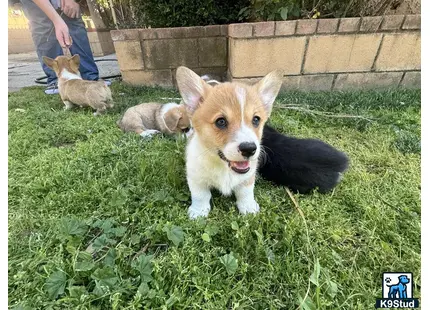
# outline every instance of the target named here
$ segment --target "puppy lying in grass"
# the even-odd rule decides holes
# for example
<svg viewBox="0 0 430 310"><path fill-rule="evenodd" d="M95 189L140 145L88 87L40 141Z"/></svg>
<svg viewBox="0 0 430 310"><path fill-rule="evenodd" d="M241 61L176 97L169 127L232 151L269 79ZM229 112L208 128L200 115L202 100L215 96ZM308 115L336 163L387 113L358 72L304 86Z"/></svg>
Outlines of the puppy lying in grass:
<svg viewBox="0 0 430 310"><path fill-rule="evenodd" d="M316 139L301 139L287 136L280 133L266 124L263 130L262 146L264 151L261 156L258 169L258 173L265 179L270 181L278 185L286 186L292 190L305 194L311 192L315 189L322 193L326 193L333 189L340 181L343 173L347 170L349 163L347 155L324 142Z"/></svg>
<svg viewBox="0 0 430 310"><path fill-rule="evenodd" d="M97 111L93 115L98 115L104 113L107 108L113 108L113 103L112 96L109 87L105 85L104 81L90 81L82 79L79 72L80 59L79 55L74 55L73 57L63 56L58 56L55 60L45 56L43 58L44 63L55 72L58 78L58 85L60 97L65 105L66 110L71 109L75 105L82 107L91 107Z"/></svg>
<svg viewBox="0 0 430 310"><path fill-rule="evenodd" d="M171 135L179 133L183 133L187 136L191 135L190 126L190 120L183 105L174 103L161 104L155 103L144 103L129 108L117 123L118 126L125 132L134 132L144 137L150 137L155 134L161 133Z"/></svg>

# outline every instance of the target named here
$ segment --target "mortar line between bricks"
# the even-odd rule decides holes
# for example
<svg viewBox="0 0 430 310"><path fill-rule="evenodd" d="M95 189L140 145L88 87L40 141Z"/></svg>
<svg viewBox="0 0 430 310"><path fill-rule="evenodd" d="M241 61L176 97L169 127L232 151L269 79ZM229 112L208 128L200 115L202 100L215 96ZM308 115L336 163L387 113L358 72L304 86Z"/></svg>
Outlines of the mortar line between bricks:
<svg viewBox="0 0 430 310"><path fill-rule="evenodd" d="M200 68L200 38L198 38L196 39L197 43L197 63Z"/></svg>
<svg viewBox="0 0 430 310"><path fill-rule="evenodd" d="M316 76L331 75L352 74L359 74L372 73L379 74L386 73L417 72L421 72L421 70L413 69L402 69L398 70L394 70L374 71L350 71L344 72L340 71L336 72L325 72L317 73L295 74L287 74L282 77L288 77L309 76ZM252 76L238 77L234 77L232 78L239 79L260 79L264 77L264 75L260 75L262 76ZM126 70L129 71L138 71L136 70Z"/></svg>
<svg viewBox="0 0 430 310"><path fill-rule="evenodd" d="M357 31L354 33L356 34L360 32L362 21L363 23L363 17L360 17L359 20Z"/></svg>
<svg viewBox="0 0 430 310"><path fill-rule="evenodd" d="M342 19L340 18L339 17L337 24L336 29L334 33L336 34L339 33L339 30Z"/></svg>
<svg viewBox="0 0 430 310"><path fill-rule="evenodd" d="M308 47L310 38L311 37L307 36L305 44L305 48L304 50L302 62L301 67L300 73L303 75L304 74L304 70L307 54Z"/></svg>
<svg viewBox="0 0 430 310"><path fill-rule="evenodd" d="M334 76L330 90L333 91L335 87L335 84L339 74L334 74Z"/></svg>
<svg viewBox="0 0 430 310"><path fill-rule="evenodd" d="M144 49L143 42L145 41L139 41L140 46L141 50L142 61L144 70L142 71L145 71L147 69L146 66L144 59ZM115 51L116 53L116 50Z"/></svg>
<svg viewBox="0 0 430 310"><path fill-rule="evenodd" d="M335 35L340 36L363 35L374 34L392 34L415 33L421 33L420 29L398 29L394 30L387 30L367 31L345 32L318 33L304 34L281 35L266 36L254 37L234 37L230 36L229 39L240 40L245 40L268 39L287 38L290 37L296 38L303 37L310 37L316 35L319 37L326 36L331 36ZM147 39L150 40L170 40L168 39ZM180 38L176 38L172 40L180 40Z"/></svg>
<svg viewBox="0 0 430 310"><path fill-rule="evenodd" d="M385 34L383 34L381 40L380 38L380 43L377 50L375 57L373 61L372 68L371 66L370 72L375 72L376 70L376 63L379 56L380 52L382 48L383 43L385 36Z"/></svg>
<svg viewBox="0 0 430 310"><path fill-rule="evenodd" d="M406 20L406 15L403 15L403 19L401 25L400 24L400 29L403 29L404 24Z"/></svg>
<svg viewBox="0 0 430 310"><path fill-rule="evenodd" d="M178 68L176 67L171 67L167 68L158 68L156 69L152 68L148 68L144 70L140 69L134 69L122 70L122 72L142 72L140 71L149 72L164 71L171 70L175 70ZM203 69L225 69L228 67L224 66L216 66L214 67L188 67L192 70Z"/></svg>
<svg viewBox="0 0 430 310"><path fill-rule="evenodd" d="M402 75L397 87L398 89L402 84L402 83L406 74L406 70Z"/></svg>

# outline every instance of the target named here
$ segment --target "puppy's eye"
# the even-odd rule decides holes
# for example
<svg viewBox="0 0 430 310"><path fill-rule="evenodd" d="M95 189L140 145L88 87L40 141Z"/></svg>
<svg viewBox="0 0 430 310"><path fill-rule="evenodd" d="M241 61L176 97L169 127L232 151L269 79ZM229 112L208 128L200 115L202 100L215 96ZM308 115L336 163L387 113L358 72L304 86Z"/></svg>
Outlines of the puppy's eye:
<svg viewBox="0 0 430 310"><path fill-rule="evenodd" d="M260 117L258 116L254 116L252 120L252 123L254 127L258 127L260 123Z"/></svg>
<svg viewBox="0 0 430 310"><path fill-rule="evenodd" d="M184 128L183 127L182 132L186 133L191 129L187 127L188 128Z"/></svg>
<svg viewBox="0 0 430 310"><path fill-rule="evenodd" d="M221 117L219 118L215 121L215 125L220 129L224 129L227 128L227 120L225 118Z"/></svg>

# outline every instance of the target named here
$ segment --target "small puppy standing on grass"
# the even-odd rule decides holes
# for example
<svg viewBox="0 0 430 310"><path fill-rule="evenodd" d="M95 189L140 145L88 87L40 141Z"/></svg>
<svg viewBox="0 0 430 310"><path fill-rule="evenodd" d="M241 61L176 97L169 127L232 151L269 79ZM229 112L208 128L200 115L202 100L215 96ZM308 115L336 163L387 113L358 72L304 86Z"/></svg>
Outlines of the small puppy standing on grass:
<svg viewBox="0 0 430 310"><path fill-rule="evenodd" d="M144 103L128 108L124 115L116 124L125 132L134 132L143 137L150 137L155 134L162 133L171 135L179 133L185 133L187 136L190 132L190 121L185 109L185 106L181 104L171 103L164 104L152 103Z"/></svg>
<svg viewBox="0 0 430 310"><path fill-rule="evenodd" d="M71 57L65 56L59 56L55 58L55 60L45 56L43 58L44 63L49 67L54 70L58 78L58 85L60 97L65 105L66 110L73 108L74 105L85 107L89 106L96 110L95 115L99 115L105 112L107 108L113 108L113 102L111 92L109 88L104 81L90 81L82 79L79 72L80 58L78 54Z"/></svg>
<svg viewBox="0 0 430 310"><path fill-rule="evenodd" d="M210 210L211 188L217 189L224 195L235 194L239 211L242 214L259 212L259 206L254 197L254 184L261 148L260 144L262 137L263 127L270 115L274 101L280 89L282 82L282 73L278 71L270 73L254 86L237 83L227 83L211 86L195 73L186 67L179 67L176 72L178 87L191 120L194 132L188 141L186 153L186 165L188 186L191 192L192 203L188 211L189 217L207 216Z"/></svg>

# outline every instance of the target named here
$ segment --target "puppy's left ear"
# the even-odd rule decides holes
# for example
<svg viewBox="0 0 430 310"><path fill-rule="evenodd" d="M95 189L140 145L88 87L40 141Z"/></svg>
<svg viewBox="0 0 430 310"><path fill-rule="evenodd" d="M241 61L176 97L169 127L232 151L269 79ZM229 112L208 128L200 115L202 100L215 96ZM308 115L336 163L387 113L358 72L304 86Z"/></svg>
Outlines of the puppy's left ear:
<svg viewBox="0 0 430 310"><path fill-rule="evenodd" d="M176 69L176 78L178 87L189 115L192 115L202 102L203 102L205 94L210 90L211 86L206 83L201 77L191 70L182 66Z"/></svg>
<svg viewBox="0 0 430 310"><path fill-rule="evenodd" d="M79 71L80 62L80 58L79 54L76 54L70 58L69 61L70 65L73 70L77 72L78 71Z"/></svg>
<svg viewBox="0 0 430 310"><path fill-rule="evenodd" d="M268 74L259 82L254 86L259 96L262 101L268 115L270 115L272 108L274 102L278 94L282 84L282 80L283 74L281 70L275 70Z"/></svg>
<svg viewBox="0 0 430 310"><path fill-rule="evenodd" d="M46 56L43 56L42 58L44 63L50 68L53 69L53 67L56 62L55 60Z"/></svg>
<svg viewBox="0 0 430 310"><path fill-rule="evenodd" d="M164 119L165 123L169 130L173 132L177 130L177 127L179 122L182 117L182 115L181 111L177 108L172 108L174 109L171 109L164 114Z"/></svg>

